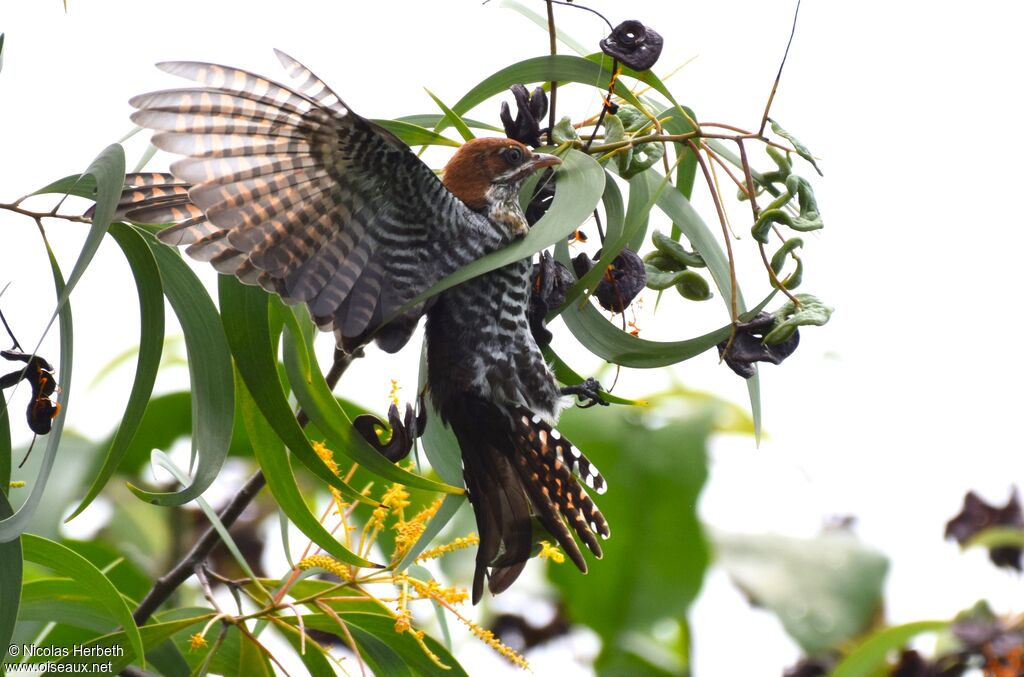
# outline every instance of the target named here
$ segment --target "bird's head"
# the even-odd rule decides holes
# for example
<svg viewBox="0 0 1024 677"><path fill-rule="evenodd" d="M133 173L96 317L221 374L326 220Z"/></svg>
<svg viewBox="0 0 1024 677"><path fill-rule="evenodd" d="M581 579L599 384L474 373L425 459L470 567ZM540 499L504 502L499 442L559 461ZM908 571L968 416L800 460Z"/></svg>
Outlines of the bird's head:
<svg viewBox="0 0 1024 677"><path fill-rule="evenodd" d="M552 155L532 152L527 146L515 140L500 138L477 138L469 141L462 145L445 167L443 183L452 193L474 210L491 210L497 202L514 201L518 210L518 193L524 179L537 170L559 164L562 160Z"/></svg>

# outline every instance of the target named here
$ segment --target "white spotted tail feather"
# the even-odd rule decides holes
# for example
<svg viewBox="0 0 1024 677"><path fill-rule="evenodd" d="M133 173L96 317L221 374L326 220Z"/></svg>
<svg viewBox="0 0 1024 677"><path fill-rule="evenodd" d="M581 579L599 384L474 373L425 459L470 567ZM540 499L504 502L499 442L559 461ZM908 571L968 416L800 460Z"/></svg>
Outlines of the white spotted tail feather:
<svg viewBox="0 0 1024 677"><path fill-rule="evenodd" d="M603 493L607 487L604 478L583 454L542 419L521 406L513 412L514 420L513 438L516 450L515 464L535 510L535 516L554 537L565 552L581 571L586 572L587 566L574 539L566 527L566 522L580 539L597 558L602 557L602 550L596 536L610 537L610 529L607 521L574 475L580 476L584 482L598 493Z"/></svg>
<svg viewBox="0 0 1024 677"><path fill-rule="evenodd" d="M289 303L305 303L321 329L334 331L340 347L355 348L373 335L384 349L394 353L405 344L425 306L405 308L410 300L448 274L511 240L452 194L406 144L380 126L356 114L312 72L287 55L276 53L297 84L292 88L242 70L214 64L183 62L160 63L161 70L197 81L199 85L134 96L132 121L156 131L152 142L161 149L186 156L171 165L174 183L138 193L135 208L124 206L131 219L149 223L176 222L157 236L166 244L186 245L189 256L212 263L217 270L281 295ZM163 193L173 189L175 200Z"/></svg>

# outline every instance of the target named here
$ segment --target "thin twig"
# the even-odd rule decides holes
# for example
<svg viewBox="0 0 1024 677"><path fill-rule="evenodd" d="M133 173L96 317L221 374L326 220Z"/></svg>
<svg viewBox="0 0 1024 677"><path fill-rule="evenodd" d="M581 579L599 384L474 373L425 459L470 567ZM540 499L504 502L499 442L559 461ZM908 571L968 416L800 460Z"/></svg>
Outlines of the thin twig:
<svg viewBox="0 0 1024 677"><path fill-rule="evenodd" d="M734 325L738 322L738 293L735 261L731 243L731 239L723 206L706 163L700 153L696 144L689 140L688 144L703 172L719 217L727 252L729 265L731 294L731 318Z"/></svg>
<svg viewBox="0 0 1024 677"><path fill-rule="evenodd" d="M149 592L136 609L133 616L137 625L143 625L152 615L194 571L195 567L206 559L212 551L221 541L219 533L211 526L201 537L185 557L166 574L157 580ZM230 528L267 482L262 470L253 475L220 513L218 517L226 529ZM362 355L362 350L349 355L336 350L335 361L326 378L329 388L334 389L344 372L354 359ZM308 421L308 417L301 410L297 415L303 422ZM340 360L338 354L343 356Z"/></svg>
<svg viewBox="0 0 1024 677"><path fill-rule="evenodd" d="M796 8L794 13L790 36L786 48L770 93L766 104L759 129L758 135L763 137L765 128L767 124L770 113L770 109L776 93L791 45L793 41L795 34L800 6L800 0L797 0Z"/></svg>
<svg viewBox="0 0 1024 677"><path fill-rule="evenodd" d="M554 146L554 138L553 136L556 120L557 87L558 83L555 81L550 81L550 98L548 136L548 143ZM549 40L549 44L550 54L554 57L557 53L557 43L552 0L546 0Z"/></svg>

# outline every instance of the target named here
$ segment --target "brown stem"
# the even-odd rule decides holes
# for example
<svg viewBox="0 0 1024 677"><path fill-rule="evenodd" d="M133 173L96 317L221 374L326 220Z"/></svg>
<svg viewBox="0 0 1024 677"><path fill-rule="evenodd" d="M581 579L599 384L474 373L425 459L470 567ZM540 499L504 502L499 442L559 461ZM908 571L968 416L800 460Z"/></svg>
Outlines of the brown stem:
<svg viewBox="0 0 1024 677"><path fill-rule="evenodd" d="M723 233L729 265L731 293L731 318L734 325L738 322L738 293L735 261L731 243L731 239L723 206L708 168L696 144L691 141L687 141L702 170L718 214Z"/></svg>
<svg viewBox="0 0 1024 677"><path fill-rule="evenodd" d="M152 615L173 593L182 583L193 575L195 568L203 562L221 541L219 533L211 526L200 538L187 555L166 574L157 580L149 592L132 614L137 625L143 625ZM253 475L220 513L219 518L226 529L230 528L267 482L261 470ZM334 363L326 378L329 387L333 390L349 365L364 353L360 350L350 354L336 351ZM300 410L297 415L303 426L308 422L308 417Z"/></svg>
<svg viewBox="0 0 1024 677"><path fill-rule="evenodd" d="M759 129L758 135L763 136L765 128L769 120L770 111L781 77L795 33L800 6L800 0L797 0L796 8L794 13L790 36L780 65L766 104Z"/></svg>

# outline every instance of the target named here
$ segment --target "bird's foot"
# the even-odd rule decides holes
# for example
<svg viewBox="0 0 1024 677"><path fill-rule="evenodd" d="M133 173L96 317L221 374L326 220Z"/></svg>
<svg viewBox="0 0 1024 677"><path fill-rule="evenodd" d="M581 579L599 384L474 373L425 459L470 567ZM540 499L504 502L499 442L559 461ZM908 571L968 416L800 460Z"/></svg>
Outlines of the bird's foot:
<svg viewBox="0 0 1024 677"><path fill-rule="evenodd" d="M411 451L416 439L422 435L426 425L426 409L422 395L418 401L416 414L411 405L406 404L404 416L400 417L398 407L393 403L389 409L387 425L375 415L369 414L360 415L354 419L353 426L366 442L391 462L398 462L405 458ZM381 441L380 434L386 430L389 424L391 429L391 435L387 442Z"/></svg>
<svg viewBox="0 0 1024 677"><path fill-rule="evenodd" d="M599 382L595 379L590 377L580 384L562 387L560 391L562 395L572 395L577 397L582 403L578 405L582 408L588 408L596 405L607 406L610 404L599 394L604 390Z"/></svg>

